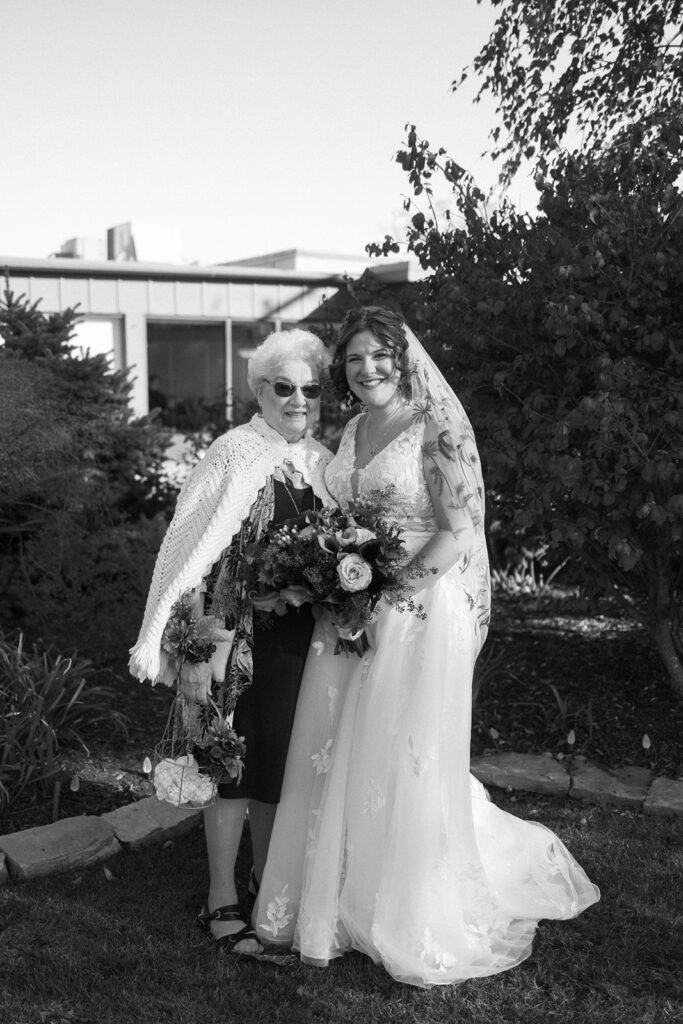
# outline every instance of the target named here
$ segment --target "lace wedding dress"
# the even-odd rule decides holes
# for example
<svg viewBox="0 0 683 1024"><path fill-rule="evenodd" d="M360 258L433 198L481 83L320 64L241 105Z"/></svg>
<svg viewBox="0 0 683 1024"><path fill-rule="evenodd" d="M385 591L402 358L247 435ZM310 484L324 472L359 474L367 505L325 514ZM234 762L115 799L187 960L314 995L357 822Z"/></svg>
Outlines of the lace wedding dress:
<svg viewBox="0 0 683 1024"><path fill-rule="evenodd" d="M370 632L371 649L363 658L334 656L334 637L318 624L303 678L281 800L255 915L257 930L265 942L295 946L306 963L321 965L353 948L379 961L396 980L419 986L449 984L506 970L528 957L539 918L572 918L599 899L599 892L554 833L539 824L520 820L491 804L482 785L469 774L472 668L482 640L477 605L463 580L462 566L458 564L419 596L427 618L383 607ZM339 451L326 470L326 486L341 505L393 485L396 495L394 515L402 524L410 551L418 551L437 528L423 469L423 425L416 422L359 471L355 467L355 435L359 417L348 424Z"/></svg>

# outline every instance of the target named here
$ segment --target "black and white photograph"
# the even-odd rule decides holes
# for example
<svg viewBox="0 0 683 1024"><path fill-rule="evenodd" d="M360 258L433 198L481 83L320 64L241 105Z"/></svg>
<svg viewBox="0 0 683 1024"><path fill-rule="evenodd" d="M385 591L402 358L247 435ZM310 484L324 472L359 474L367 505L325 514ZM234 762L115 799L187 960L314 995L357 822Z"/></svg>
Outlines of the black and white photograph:
<svg viewBox="0 0 683 1024"><path fill-rule="evenodd" d="M683 1009L683 0L0 0L0 946L0 1024L676 1024Z"/></svg>

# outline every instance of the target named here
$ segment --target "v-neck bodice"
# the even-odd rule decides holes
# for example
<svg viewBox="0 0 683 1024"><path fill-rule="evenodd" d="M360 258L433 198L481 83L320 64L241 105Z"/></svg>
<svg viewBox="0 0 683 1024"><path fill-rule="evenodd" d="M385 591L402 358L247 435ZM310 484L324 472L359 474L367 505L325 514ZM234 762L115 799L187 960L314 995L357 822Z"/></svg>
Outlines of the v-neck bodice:
<svg viewBox="0 0 683 1024"><path fill-rule="evenodd" d="M326 486L339 504L344 506L356 499L369 499L373 492L392 489L392 512L396 519L407 528L418 528L429 531L437 528L432 504L423 470L422 451L424 425L419 423L412 424L383 448L362 468L356 468L356 433L362 413L347 424L337 453L328 465L325 474Z"/></svg>

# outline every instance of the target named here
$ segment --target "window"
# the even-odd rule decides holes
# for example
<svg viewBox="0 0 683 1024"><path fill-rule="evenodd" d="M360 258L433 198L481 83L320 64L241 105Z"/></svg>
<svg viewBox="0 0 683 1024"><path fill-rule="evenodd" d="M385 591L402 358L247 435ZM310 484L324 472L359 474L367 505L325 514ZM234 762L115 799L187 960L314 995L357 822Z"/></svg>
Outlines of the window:
<svg viewBox="0 0 683 1024"><path fill-rule="evenodd" d="M226 424L226 358L225 329L223 324L203 324L187 322L147 322L148 376L150 411L154 408L160 409L162 422L181 431L195 431L209 427L224 428Z"/></svg>
<svg viewBox="0 0 683 1024"><path fill-rule="evenodd" d="M124 366L123 353L123 339L122 322L120 318L107 319L103 318L81 320L75 326L73 342L80 348L82 356L87 352L92 356L102 354L108 357L111 369L120 369Z"/></svg>

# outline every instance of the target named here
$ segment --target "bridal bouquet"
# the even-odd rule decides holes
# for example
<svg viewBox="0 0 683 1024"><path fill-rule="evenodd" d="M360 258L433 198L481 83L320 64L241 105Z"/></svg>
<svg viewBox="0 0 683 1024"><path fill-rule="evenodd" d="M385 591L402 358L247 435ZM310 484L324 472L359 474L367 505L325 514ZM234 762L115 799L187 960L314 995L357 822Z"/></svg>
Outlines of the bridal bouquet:
<svg viewBox="0 0 683 1024"><path fill-rule="evenodd" d="M244 765L245 746L243 738L238 736L211 697L211 680L223 678L233 633L222 628L218 618L198 614L196 599L191 592L184 592L175 603L162 637L162 652L164 656L164 681L171 685L176 682L178 692L170 713L166 736L157 749L153 781L157 797L178 806L185 804L203 806L215 798L218 782L228 779L240 780Z"/></svg>
<svg viewBox="0 0 683 1024"><path fill-rule="evenodd" d="M355 503L351 509L327 508L307 512L266 533L261 539L247 546L241 557L240 573L255 609L282 615L287 605L298 606L311 602L315 618L328 611L337 634L335 653L361 654L369 648L366 632L380 597L399 610L408 610L424 618L423 607L412 600L409 580L429 575L422 567L415 567L407 578L398 571L409 557L398 524L387 518L387 491L373 496L373 502Z"/></svg>

